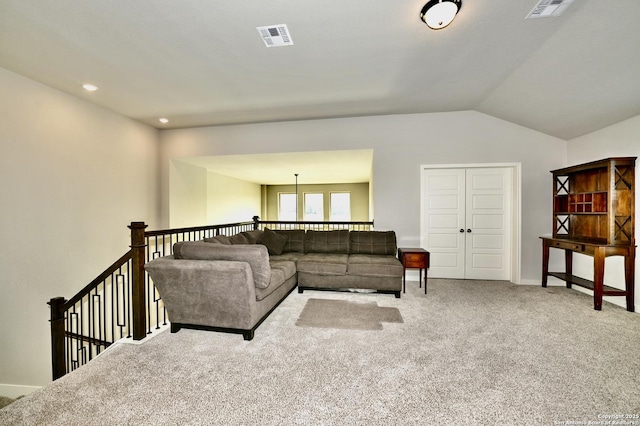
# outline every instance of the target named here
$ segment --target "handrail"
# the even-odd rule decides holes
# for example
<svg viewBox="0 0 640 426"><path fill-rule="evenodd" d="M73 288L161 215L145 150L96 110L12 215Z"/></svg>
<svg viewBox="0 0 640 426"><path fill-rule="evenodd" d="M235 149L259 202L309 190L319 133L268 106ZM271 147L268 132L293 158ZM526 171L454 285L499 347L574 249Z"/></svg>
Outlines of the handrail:
<svg viewBox="0 0 640 426"><path fill-rule="evenodd" d="M116 341L124 337L131 337L135 340L142 340L155 329L167 324L167 313L153 283L144 269L144 264L156 258L173 254L173 244L179 241L191 241L219 235L228 235L245 231L262 229L269 226L275 229L334 229L373 230L373 222L261 221L257 215L250 221L225 224L147 231L145 222L133 222L128 226L131 231L131 245L128 251L75 295L66 301L63 297L50 298L50 316L53 380L59 378L90 360Z"/></svg>
<svg viewBox="0 0 640 426"><path fill-rule="evenodd" d="M373 229L374 221L357 221L353 222L345 221L268 221L256 220L256 230L259 226L270 225L275 225L279 228L289 228L308 229L312 230L316 228L338 229L338 228L355 230L356 229L364 229L368 230Z"/></svg>
<svg viewBox="0 0 640 426"><path fill-rule="evenodd" d="M129 331L129 311L130 303L126 303L128 295L124 288L125 284L124 273L126 268L127 275L132 258L131 249L109 267L69 300L59 297L51 299L48 303L51 307L51 316L52 370L54 380L62 376L81 365L80 359L86 362L87 358L91 359L109 346L116 340L125 336ZM110 307L110 318L116 317L116 326L108 327L106 322L108 310ZM103 299L104 305L99 305L97 311L95 306L96 298Z"/></svg>
<svg viewBox="0 0 640 426"><path fill-rule="evenodd" d="M70 299L65 302L64 306L65 310L69 307L73 305L84 297L100 283L106 279L112 274L120 267L130 260L132 255L132 251L130 250L126 253L86 286Z"/></svg>
<svg viewBox="0 0 640 426"><path fill-rule="evenodd" d="M195 227L191 227L170 229L157 230L153 231L145 231L145 236L147 237L181 233L194 232L227 228L232 227L239 227L247 225L253 225L255 222L240 222L236 223L227 224L219 225L208 225Z"/></svg>

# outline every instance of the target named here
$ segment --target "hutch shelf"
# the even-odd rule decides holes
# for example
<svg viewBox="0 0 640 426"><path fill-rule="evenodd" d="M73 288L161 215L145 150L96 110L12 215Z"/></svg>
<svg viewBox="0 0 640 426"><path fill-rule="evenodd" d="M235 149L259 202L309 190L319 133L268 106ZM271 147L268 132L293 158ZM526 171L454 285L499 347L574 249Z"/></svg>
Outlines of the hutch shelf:
<svg viewBox="0 0 640 426"><path fill-rule="evenodd" d="M552 171L553 177L553 235L541 237L543 245L542 286L546 288L548 275L565 281L568 289L573 284L591 289L594 293L594 309L601 310L603 296L626 296L627 311L634 312L635 224L635 202L634 185L636 156L605 159ZM605 258L609 256L623 256L625 267L625 290L607 286L603 284ZM574 252L594 257L594 281L574 276L572 272L572 256ZM565 272L548 272L549 248L563 249L565 253Z"/></svg>

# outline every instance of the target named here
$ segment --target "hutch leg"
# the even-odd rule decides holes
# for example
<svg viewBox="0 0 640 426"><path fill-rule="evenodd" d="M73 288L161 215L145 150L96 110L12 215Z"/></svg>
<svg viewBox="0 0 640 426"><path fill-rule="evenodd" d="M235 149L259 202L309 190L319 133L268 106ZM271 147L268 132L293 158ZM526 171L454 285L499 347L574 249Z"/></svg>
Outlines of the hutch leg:
<svg viewBox="0 0 640 426"><path fill-rule="evenodd" d="M422 288L422 268L419 268L419 288Z"/></svg>
<svg viewBox="0 0 640 426"><path fill-rule="evenodd" d="M601 310L602 305L603 293L604 268L605 256L605 252L604 247L596 247L594 255L594 310Z"/></svg>
<svg viewBox="0 0 640 426"><path fill-rule="evenodd" d="M548 268L549 256L549 246L546 241L543 240L543 251L542 272L542 287L547 287Z"/></svg>
<svg viewBox="0 0 640 426"><path fill-rule="evenodd" d="M565 249L565 263L566 283L566 287L568 288L572 288L572 281L573 277L572 270L572 256L573 252L569 249Z"/></svg>
<svg viewBox="0 0 640 426"><path fill-rule="evenodd" d="M635 311L634 289L635 279L635 257L636 247L630 247L628 252L625 256L625 279L626 295L627 311L631 312Z"/></svg>

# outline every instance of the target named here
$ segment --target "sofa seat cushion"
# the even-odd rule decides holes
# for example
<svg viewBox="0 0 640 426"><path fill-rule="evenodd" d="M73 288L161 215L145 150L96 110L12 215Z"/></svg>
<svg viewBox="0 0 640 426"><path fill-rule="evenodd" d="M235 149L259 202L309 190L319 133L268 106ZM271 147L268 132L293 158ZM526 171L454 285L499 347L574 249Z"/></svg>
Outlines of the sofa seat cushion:
<svg viewBox="0 0 640 426"><path fill-rule="evenodd" d="M319 275L345 275L347 271L348 255L346 254L314 253L306 253L297 263L297 268L298 272L302 272Z"/></svg>
<svg viewBox="0 0 640 426"><path fill-rule="evenodd" d="M401 277L403 274L403 268L401 263L395 256L389 255L373 255L355 254L349 256L347 273L350 275L369 276L376 277Z"/></svg>
<svg viewBox="0 0 640 426"><path fill-rule="evenodd" d="M261 300L268 296L276 290L288 280L296 275L296 266L294 262L288 261L270 261L271 273L271 277L269 286L265 288L260 288L256 287L256 300L260 301Z"/></svg>
<svg viewBox="0 0 640 426"><path fill-rule="evenodd" d="M209 260L220 260L243 261L250 264L256 289L269 287L271 276L271 269L269 263L269 255L266 247L262 245L229 245L197 241L195 242L178 242L173 245L173 254L176 259Z"/></svg>

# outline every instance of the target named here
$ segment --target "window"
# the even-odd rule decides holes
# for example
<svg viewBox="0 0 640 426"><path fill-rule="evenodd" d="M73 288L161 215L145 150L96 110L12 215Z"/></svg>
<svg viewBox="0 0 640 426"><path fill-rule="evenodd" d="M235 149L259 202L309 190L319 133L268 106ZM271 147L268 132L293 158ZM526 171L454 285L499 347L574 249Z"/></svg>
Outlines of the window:
<svg viewBox="0 0 640 426"><path fill-rule="evenodd" d="M323 197L323 193L304 193L304 221L324 221Z"/></svg>
<svg viewBox="0 0 640 426"><path fill-rule="evenodd" d="M350 200L350 193L346 192L332 192L330 195L330 221L351 221Z"/></svg>
<svg viewBox="0 0 640 426"><path fill-rule="evenodd" d="M279 201L278 220L283 221L297 221L297 194L287 193L279 193Z"/></svg>

